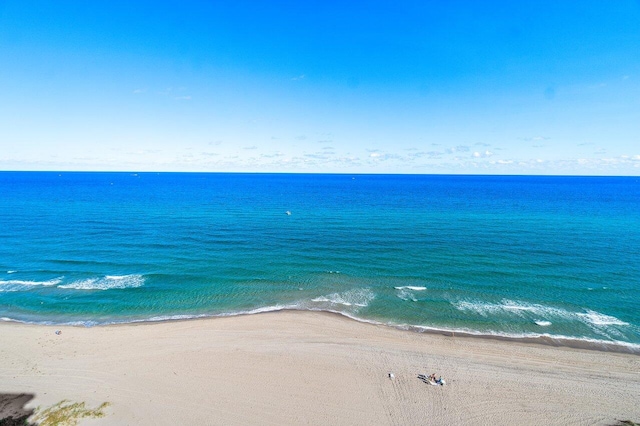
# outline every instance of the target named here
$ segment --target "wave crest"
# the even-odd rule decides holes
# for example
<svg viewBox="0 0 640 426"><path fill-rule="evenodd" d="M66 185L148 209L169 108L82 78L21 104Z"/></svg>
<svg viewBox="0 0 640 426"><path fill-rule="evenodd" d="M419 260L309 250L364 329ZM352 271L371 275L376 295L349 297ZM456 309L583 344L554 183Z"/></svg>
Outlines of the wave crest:
<svg viewBox="0 0 640 426"><path fill-rule="evenodd" d="M58 284L62 281L62 277L52 279L43 281L27 280L0 280L0 292L17 291L23 291L28 290L34 287L43 286L53 286Z"/></svg>
<svg viewBox="0 0 640 426"><path fill-rule="evenodd" d="M393 288L397 290L396 296L402 300L409 301L417 302L418 300L413 292L420 291L424 291L428 288L421 286L397 286Z"/></svg>
<svg viewBox="0 0 640 426"><path fill-rule="evenodd" d="M619 325L629 325L629 323L622 321L615 317L589 310L585 313L577 313L577 315L585 321L596 326Z"/></svg>
<svg viewBox="0 0 640 426"><path fill-rule="evenodd" d="M354 289L340 293L333 293L325 296L321 296L310 300L311 302L322 304L326 304L334 306L337 305L341 305L349 307L353 306L357 308L367 307L371 301L375 298L375 294L370 288L362 288L360 289Z"/></svg>
<svg viewBox="0 0 640 426"><path fill-rule="evenodd" d="M537 304L532 304L504 299L498 303L463 301L452 304L456 309L477 314L484 317L500 315L514 315L532 321L539 326L546 327L553 325L551 319L560 319L559 323L566 322L578 322L588 327L595 333L609 339L624 337L622 327L630 326L630 324L615 317L587 309L581 312Z"/></svg>
<svg viewBox="0 0 640 426"><path fill-rule="evenodd" d="M107 275L101 278L91 278L75 281L71 283L57 286L58 288L84 290L99 290L120 289L141 287L145 281L143 275L133 274L131 275Z"/></svg>
<svg viewBox="0 0 640 426"><path fill-rule="evenodd" d="M395 286L397 287L393 287L397 290L404 290L423 291L427 289L428 288L421 286Z"/></svg>

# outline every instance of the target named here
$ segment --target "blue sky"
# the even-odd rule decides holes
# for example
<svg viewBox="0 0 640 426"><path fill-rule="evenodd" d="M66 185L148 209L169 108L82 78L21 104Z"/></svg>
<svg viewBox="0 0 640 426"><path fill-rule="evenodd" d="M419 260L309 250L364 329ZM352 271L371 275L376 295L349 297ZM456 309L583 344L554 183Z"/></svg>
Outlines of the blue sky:
<svg viewBox="0 0 640 426"><path fill-rule="evenodd" d="M640 1L498 1L290 2L145 2L115 2L0 0L0 170L248 171L263 172L430 173L640 175Z"/></svg>

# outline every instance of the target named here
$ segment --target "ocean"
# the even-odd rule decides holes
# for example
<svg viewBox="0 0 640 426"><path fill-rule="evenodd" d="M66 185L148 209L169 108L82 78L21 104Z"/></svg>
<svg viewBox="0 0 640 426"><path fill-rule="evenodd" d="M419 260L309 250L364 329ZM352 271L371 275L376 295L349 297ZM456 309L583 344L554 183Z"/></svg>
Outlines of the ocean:
<svg viewBox="0 0 640 426"><path fill-rule="evenodd" d="M540 339L566 345L575 343L640 352L640 178L632 177L286 174L9 172L0 172L0 317L5 321L50 324L96 325L242 314L288 309L336 312L355 319L419 331L437 331L521 339Z"/></svg>

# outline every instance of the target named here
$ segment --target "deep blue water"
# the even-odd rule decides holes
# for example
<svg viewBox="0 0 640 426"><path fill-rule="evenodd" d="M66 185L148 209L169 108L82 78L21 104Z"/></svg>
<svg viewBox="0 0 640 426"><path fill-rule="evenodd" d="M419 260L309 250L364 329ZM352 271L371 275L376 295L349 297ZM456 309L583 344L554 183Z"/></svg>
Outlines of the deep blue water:
<svg viewBox="0 0 640 426"><path fill-rule="evenodd" d="M254 312L287 308L337 311L356 318L391 324L517 337L546 335L640 346L640 179L635 177L539 177L505 176L355 175L1 172L0 177L0 318L30 322L95 324Z"/></svg>

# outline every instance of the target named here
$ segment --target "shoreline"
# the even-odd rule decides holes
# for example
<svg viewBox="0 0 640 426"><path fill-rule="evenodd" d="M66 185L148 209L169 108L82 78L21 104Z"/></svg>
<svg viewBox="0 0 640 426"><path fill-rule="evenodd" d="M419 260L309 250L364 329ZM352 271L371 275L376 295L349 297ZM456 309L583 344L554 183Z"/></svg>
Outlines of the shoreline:
<svg viewBox="0 0 640 426"><path fill-rule="evenodd" d="M76 322L66 323L36 322L23 321L4 317L0 319L0 323L9 323L49 327L77 327L86 328L154 324L169 322L196 321L223 318L272 314L280 312L308 312L333 315L360 323L386 327L393 329L415 333L424 334L461 337L466 338L482 339L557 347L564 347L592 351L630 354L640 356L640 344L618 341L609 341L548 334L544 333L520 336L496 333L485 333L462 329L452 329L406 324L395 324L361 318L338 311L329 310L301 309L286 306L273 308L269 307L234 313L213 314L173 315L153 317L146 319L90 324Z"/></svg>
<svg viewBox="0 0 640 426"><path fill-rule="evenodd" d="M640 358L635 355L513 342L414 332L350 320L343 316L325 312L282 311L265 314L92 327L59 326L60 336L49 326L12 323L1 324L0 349L4 361L0 369L0 393L34 395L27 408L51 406L64 399L96 407L107 401L106 418L87 421L91 425L168 424L424 424L427 418L431 424L613 424L618 420L640 420L636 398L640 393ZM430 386L417 378L417 374L441 374L447 382L447 386Z"/></svg>

